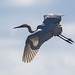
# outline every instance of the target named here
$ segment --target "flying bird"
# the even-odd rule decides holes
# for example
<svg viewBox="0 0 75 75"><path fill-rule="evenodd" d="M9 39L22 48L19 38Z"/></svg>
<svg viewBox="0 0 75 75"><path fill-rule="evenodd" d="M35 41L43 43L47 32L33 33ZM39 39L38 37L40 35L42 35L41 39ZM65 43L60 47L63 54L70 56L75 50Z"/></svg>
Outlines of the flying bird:
<svg viewBox="0 0 75 75"><path fill-rule="evenodd" d="M21 26L15 27L14 28L14 29L19 28L23 28L27 27L30 33L33 33L27 37L26 44L24 50L22 61L25 63L25 62L29 63L27 62L31 62L36 55L39 50L39 49L43 43L50 39L54 36L58 36L59 37L65 41L71 44L75 42L73 41L69 38L68 38L63 35L62 34L62 26L60 24L61 19L63 15L50 14L46 14L45 16L44 14L44 20L42 24L37 26L36 30L34 32L28 24L22 24Z"/></svg>

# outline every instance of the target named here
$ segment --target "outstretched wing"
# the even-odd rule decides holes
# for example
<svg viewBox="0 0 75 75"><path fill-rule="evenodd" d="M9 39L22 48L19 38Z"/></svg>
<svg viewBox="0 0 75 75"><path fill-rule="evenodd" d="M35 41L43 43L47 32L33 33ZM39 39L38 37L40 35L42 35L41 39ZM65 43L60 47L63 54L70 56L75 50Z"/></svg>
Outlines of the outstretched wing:
<svg viewBox="0 0 75 75"><path fill-rule="evenodd" d="M27 44L26 45L24 49L24 52L22 60L23 62L27 62L27 63L32 61L33 59L36 55L38 51L39 50L32 50L29 43Z"/></svg>
<svg viewBox="0 0 75 75"><path fill-rule="evenodd" d="M30 35L27 39L26 44L24 50L22 61L24 62L28 62L27 63L32 61L33 59L36 55L39 49L35 50L32 49L29 41L29 38L32 38L32 41L35 47L38 43L38 39L33 37L33 39Z"/></svg>
<svg viewBox="0 0 75 75"><path fill-rule="evenodd" d="M49 33L51 32L43 31L40 30L28 36L24 50L24 52L22 60L23 62L27 62L27 63L32 61L33 59L36 55L39 49L42 44L53 36L52 34Z"/></svg>

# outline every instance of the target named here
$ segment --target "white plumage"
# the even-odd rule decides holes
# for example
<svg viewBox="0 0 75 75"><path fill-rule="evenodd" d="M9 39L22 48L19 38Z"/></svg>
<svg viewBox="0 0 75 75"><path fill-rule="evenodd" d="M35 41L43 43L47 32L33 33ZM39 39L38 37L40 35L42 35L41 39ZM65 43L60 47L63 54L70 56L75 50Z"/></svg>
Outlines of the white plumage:
<svg viewBox="0 0 75 75"><path fill-rule="evenodd" d="M62 28L60 24L61 18L61 16L64 16L62 15L48 14L46 15L44 15L44 20L42 24L38 26L37 27L36 31L32 31L31 27L29 25L25 24L22 25L17 27L14 27L14 30L16 28L20 28L27 27L28 28L30 33L31 33L33 34L29 35L26 41L26 45L25 46L22 60L23 62L27 62L27 63L32 61L33 59L36 55L38 51L42 44L54 36L57 36L69 43L71 44L75 42L70 39L62 35L61 36L62 30Z"/></svg>

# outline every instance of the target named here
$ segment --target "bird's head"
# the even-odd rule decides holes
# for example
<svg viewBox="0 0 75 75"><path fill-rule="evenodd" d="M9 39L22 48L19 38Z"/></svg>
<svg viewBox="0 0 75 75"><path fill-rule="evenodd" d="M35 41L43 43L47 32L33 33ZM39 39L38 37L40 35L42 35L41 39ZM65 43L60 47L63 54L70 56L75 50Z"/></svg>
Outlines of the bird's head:
<svg viewBox="0 0 75 75"><path fill-rule="evenodd" d="M23 28L29 25L25 24L23 24L23 25L12 28L14 29L19 28Z"/></svg>

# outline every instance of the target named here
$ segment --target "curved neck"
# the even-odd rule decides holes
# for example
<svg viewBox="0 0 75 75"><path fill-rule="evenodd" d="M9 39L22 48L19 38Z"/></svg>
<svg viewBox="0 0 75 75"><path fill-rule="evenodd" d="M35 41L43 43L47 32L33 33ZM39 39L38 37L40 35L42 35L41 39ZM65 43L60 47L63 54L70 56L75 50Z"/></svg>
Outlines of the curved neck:
<svg viewBox="0 0 75 75"><path fill-rule="evenodd" d="M29 25L25 24L24 23L24 27L27 27L30 33L36 32L34 31L33 31Z"/></svg>

